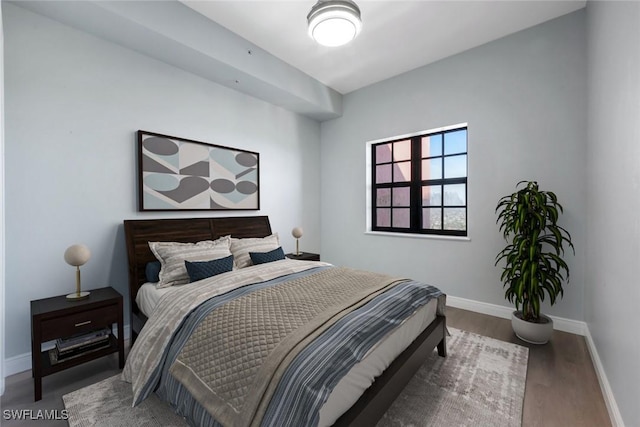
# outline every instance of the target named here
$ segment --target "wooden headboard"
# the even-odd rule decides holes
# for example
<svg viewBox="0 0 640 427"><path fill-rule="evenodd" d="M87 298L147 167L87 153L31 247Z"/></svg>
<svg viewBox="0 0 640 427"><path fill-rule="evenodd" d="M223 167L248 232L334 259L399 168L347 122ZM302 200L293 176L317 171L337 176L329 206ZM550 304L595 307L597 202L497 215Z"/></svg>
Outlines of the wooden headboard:
<svg viewBox="0 0 640 427"><path fill-rule="evenodd" d="M125 237L127 248L128 260L129 292L131 312L131 344L144 324L146 318L135 302L135 298L141 285L146 282L145 269L148 262L156 260L148 245L150 241L196 242L204 240L214 240L220 237L228 235L239 238L264 237L272 233L268 216L247 216L243 217L224 217L208 218L124 220Z"/></svg>

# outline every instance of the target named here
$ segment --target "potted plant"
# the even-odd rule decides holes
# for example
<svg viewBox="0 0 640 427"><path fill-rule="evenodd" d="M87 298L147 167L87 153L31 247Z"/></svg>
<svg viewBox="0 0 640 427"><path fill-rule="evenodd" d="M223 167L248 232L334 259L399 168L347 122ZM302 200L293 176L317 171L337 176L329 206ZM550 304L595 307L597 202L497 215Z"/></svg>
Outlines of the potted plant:
<svg viewBox="0 0 640 427"><path fill-rule="evenodd" d="M503 260L507 262L501 274L501 280L506 291L505 298L515 304L516 310L512 315L512 326L517 336L525 341L536 344L545 344L549 339L553 331L553 321L539 311L542 302L548 294L551 305L555 303L558 296L563 297L563 280L569 281L569 268L563 259L565 242L575 252L569 232L558 224L558 218L563 209L553 192L540 190L536 181L521 181L516 186L519 190L500 199L496 208L498 215L497 222L506 241L510 242L496 257L495 266Z"/></svg>

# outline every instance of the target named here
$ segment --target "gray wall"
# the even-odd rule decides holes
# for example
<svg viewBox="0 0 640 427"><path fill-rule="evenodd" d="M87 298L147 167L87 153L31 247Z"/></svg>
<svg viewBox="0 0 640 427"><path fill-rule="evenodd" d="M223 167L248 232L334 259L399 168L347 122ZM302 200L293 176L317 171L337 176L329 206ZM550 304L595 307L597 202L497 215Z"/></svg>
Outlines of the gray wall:
<svg viewBox="0 0 640 427"><path fill-rule="evenodd" d="M300 244L305 251L319 250L319 151L320 129L318 122L210 82L163 63L73 29L10 4L3 3L5 39L6 175L6 337L5 358L30 352L29 300L73 292L75 286L74 271L63 260L64 250L71 244L82 241L92 250L92 258L82 269L83 288L89 289L110 285L127 295L126 257L122 221L131 218L204 216L210 213L161 214L137 213L136 206L135 130L141 129L260 152L261 180L261 212L218 212L213 215L236 215L265 214L270 216L273 230L280 232L286 252L295 249L290 230L299 224L306 230Z"/></svg>
<svg viewBox="0 0 640 427"><path fill-rule="evenodd" d="M640 2L589 2L587 8L589 62L588 159L588 244L585 295L585 317L625 425L630 426L640 425L640 353L638 305L640 298L638 267L640 263L640 27Z"/></svg>
<svg viewBox="0 0 640 427"><path fill-rule="evenodd" d="M497 229L494 210L499 198L514 191L519 180L537 180L542 188L556 192L566 210L561 223L570 230L576 247L576 256L566 257L571 269L571 282L565 289L565 298L552 308L544 307L546 313L577 320L583 320L583 301L585 252L586 162L586 95L587 87L585 14L582 10L349 94L343 100L343 117L322 123L322 217L322 256L330 262L415 278L438 286L449 295L507 306L493 258L505 244ZM469 241L365 235L365 141L455 124L468 122L468 173Z"/></svg>

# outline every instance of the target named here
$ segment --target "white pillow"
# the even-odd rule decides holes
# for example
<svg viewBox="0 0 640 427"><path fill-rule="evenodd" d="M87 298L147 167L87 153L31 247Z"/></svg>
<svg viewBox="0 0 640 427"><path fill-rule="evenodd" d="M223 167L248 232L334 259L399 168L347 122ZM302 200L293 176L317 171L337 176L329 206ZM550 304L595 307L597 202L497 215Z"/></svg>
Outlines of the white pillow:
<svg viewBox="0 0 640 427"><path fill-rule="evenodd" d="M195 243L161 242L149 242L149 247L161 264L161 269L159 275L159 281L156 286L158 288L163 288L171 286L189 283L189 278L184 261L208 261L222 258L232 255L229 249L230 243L230 236L224 236L214 241L208 240Z"/></svg>
<svg viewBox="0 0 640 427"><path fill-rule="evenodd" d="M250 257L249 252L267 252L276 249L280 246L278 235L279 234L275 233L271 235L261 238L231 238L230 249L234 257L234 262L237 268L242 268L253 265Z"/></svg>

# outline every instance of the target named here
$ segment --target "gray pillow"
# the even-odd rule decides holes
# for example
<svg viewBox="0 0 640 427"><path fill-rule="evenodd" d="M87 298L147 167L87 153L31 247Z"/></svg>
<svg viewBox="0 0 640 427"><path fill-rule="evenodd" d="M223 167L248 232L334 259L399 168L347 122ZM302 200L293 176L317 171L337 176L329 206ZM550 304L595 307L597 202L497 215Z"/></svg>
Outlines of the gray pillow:
<svg viewBox="0 0 640 427"><path fill-rule="evenodd" d="M176 285L189 283L189 276L186 269L184 261L208 261L227 257L232 254L229 249L230 236L225 236L213 241L209 240L195 243L161 242L149 242L149 247L161 264L161 269L159 275L159 281L156 286L158 288L163 288Z"/></svg>

